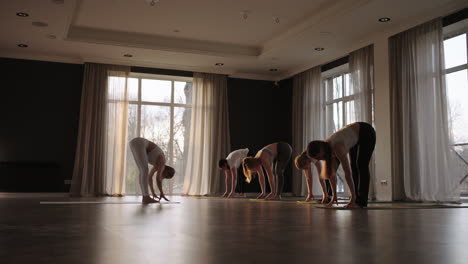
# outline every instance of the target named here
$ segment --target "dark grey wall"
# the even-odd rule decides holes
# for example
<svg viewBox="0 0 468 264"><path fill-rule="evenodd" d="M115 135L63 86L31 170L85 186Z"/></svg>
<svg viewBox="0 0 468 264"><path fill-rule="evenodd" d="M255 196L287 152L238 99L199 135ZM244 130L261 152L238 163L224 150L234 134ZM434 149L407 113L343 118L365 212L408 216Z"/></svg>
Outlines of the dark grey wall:
<svg viewBox="0 0 468 264"><path fill-rule="evenodd" d="M271 143L282 141L291 144L292 140L292 121L291 117L292 105L292 80L286 80L281 82L276 87L273 82L230 78L229 77L228 84L229 118L230 123L231 149L249 148L249 155L255 155L258 150ZM260 192L260 187L256 178L255 180L248 184L243 180L239 182L237 190L245 192ZM285 174L286 179L284 192L290 191L291 187L291 165L289 165ZM241 169L238 174L243 175Z"/></svg>
<svg viewBox="0 0 468 264"><path fill-rule="evenodd" d="M64 179L71 179L73 167L79 121L79 113L84 65L0 58L0 71L2 75L0 114L0 191L35 191L39 192L66 191L68 186L64 185ZM277 87L273 82L242 79L228 78L228 90L231 148L235 149L249 147L251 156L267 144L280 141L291 143L291 120L292 84L291 80L282 81ZM131 71L174 75L191 76L192 73L135 67ZM258 180L248 184L241 180L239 190L246 192L255 192L260 191ZM291 164L286 173L285 191L290 191Z"/></svg>
<svg viewBox="0 0 468 264"><path fill-rule="evenodd" d="M83 72L83 65L24 60L0 58L1 87L0 120L0 190L7 191L63 191L67 188L64 184L64 179L70 179L72 174L78 128L81 91Z"/></svg>

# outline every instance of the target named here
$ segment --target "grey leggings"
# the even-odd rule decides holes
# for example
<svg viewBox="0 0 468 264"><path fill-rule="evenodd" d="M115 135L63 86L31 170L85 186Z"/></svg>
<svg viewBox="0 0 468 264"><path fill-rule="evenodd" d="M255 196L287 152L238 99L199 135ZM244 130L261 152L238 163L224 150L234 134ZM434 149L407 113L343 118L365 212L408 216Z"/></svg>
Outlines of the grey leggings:
<svg viewBox="0 0 468 264"><path fill-rule="evenodd" d="M278 144L277 142L277 155L273 162L274 177L276 178L277 188L277 195L281 195L284 185L284 172L287 165L292 155L292 147L287 143L283 142L279 142Z"/></svg>

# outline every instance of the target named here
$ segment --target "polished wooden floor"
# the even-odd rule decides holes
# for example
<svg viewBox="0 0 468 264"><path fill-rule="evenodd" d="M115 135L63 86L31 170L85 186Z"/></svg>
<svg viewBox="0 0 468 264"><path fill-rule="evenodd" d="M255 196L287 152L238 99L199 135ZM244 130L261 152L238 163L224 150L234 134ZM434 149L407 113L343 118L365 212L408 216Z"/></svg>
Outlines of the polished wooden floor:
<svg viewBox="0 0 468 264"><path fill-rule="evenodd" d="M272 202L257 202L246 199L200 199L184 197L171 197L180 204L160 204L144 205L128 202L137 201L135 197L91 199L95 201L113 202L125 201L125 204L40 204L41 201L78 201L58 196L19 195L14 197L0 194L0 263L107 263L111 264L130 263L205 263L359 263L435 263L439 264L468 263L468 209L346 210L331 210L319 209L307 204Z"/></svg>

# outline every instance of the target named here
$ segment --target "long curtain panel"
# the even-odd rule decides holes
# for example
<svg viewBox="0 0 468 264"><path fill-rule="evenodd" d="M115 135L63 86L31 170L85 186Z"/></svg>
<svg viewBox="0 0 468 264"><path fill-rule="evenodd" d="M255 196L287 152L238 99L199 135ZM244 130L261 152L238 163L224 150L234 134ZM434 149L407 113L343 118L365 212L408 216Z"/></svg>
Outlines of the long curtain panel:
<svg viewBox="0 0 468 264"><path fill-rule="evenodd" d="M459 196L457 185L457 173L453 164L454 160L450 148L450 143L448 127L446 92L442 73L443 65L443 44L442 19L436 19L394 36L389 39L391 99L392 153L393 175L393 196L397 200L436 201L448 201L457 200Z"/></svg>
<svg viewBox="0 0 468 264"><path fill-rule="evenodd" d="M120 100L124 103L116 103L114 107L109 105L109 99L126 99L126 95L122 98L122 92L125 92L126 81L126 77L130 71L130 67L98 64L92 63L86 63L85 65L81 100L79 128L72 181L71 185L70 194L76 196L96 196L110 194L119 194L120 188L118 182L123 179L123 167L124 162L120 164L119 154L123 160L125 146L125 142L120 143L116 138L125 138L126 131L118 130L123 127L120 125L125 121L126 111L125 100ZM111 76L117 77L116 81L109 88L109 81ZM117 175L115 179L109 180L113 175ZM108 159L116 159L112 162L108 163Z"/></svg>
<svg viewBox="0 0 468 264"><path fill-rule="evenodd" d="M374 90L374 59L373 44L350 53L349 56L350 88L350 93L355 94L353 102L353 109L347 109L348 113L353 115L354 122L364 122L374 125L373 114ZM370 196L371 198L375 197L375 161L373 157L369 165L370 169Z"/></svg>
<svg viewBox="0 0 468 264"><path fill-rule="evenodd" d="M192 112L190 130L190 139L183 190L183 194L188 195L203 195L220 193L222 188L221 179L221 172L217 167L217 163L220 157L225 157L228 153L230 149L229 136L228 107L227 92L227 77L224 75L201 73L194 73L193 84L192 103Z"/></svg>
<svg viewBox="0 0 468 264"><path fill-rule="evenodd" d="M324 139L324 129L325 124L324 113L324 97L321 82L321 72L320 65L297 75L293 77L293 107L292 111L293 127L293 158L300 154L306 147L309 142L313 140L320 140ZM302 196L307 193L307 185L302 171L293 168L292 191L295 196ZM315 168L312 168L313 176L313 194L321 194L321 189L317 180L318 178Z"/></svg>

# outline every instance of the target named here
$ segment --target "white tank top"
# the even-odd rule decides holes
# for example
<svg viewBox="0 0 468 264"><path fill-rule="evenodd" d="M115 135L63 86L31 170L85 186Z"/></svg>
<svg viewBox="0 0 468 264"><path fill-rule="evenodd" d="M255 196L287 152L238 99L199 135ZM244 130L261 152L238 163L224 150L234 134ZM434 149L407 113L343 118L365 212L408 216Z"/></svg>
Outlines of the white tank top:
<svg viewBox="0 0 468 264"><path fill-rule="evenodd" d="M337 131L328 138L325 140L328 142L332 145L332 147L337 144L343 144L348 151L358 143L359 135L357 135L353 128L349 125L344 127Z"/></svg>
<svg viewBox="0 0 468 264"><path fill-rule="evenodd" d="M226 159L228 164L230 168L235 168L237 169L240 165L243 159L244 158L246 157L249 151L248 147L244 149L235 150L228 155Z"/></svg>

